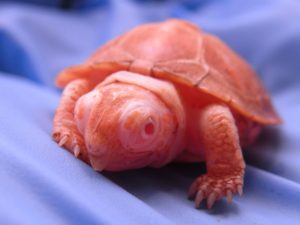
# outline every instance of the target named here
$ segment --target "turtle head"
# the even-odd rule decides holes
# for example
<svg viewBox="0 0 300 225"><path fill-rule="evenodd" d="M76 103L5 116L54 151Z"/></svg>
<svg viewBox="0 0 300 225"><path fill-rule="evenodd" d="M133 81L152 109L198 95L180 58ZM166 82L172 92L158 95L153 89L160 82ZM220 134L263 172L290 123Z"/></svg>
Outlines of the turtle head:
<svg viewBox="0 0 300 225"><path fill-rule="evenodd" d="M83 135L91 164L97 170L122 170L143 167L148 165L153 166L160 166L172 160L180 151L183 147L185 120L184 111L178 95L175 88L171 83L133 73L122 71L111 75L92 91L83 96L77 101L75 109L75 118L78 128Z"/></svg>

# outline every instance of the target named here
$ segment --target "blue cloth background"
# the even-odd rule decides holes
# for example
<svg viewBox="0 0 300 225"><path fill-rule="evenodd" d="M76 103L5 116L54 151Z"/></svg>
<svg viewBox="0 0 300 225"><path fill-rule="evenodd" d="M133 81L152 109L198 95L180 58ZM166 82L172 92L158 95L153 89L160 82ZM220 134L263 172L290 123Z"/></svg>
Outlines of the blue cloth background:
<svg viewBox="0 0 300 225"><path fill-rule="evenodd" d="M109 0L74 1L66 7L61 7L61 1L33 1L0 1L0 8L0 224L20 224L25 225L44 224L167 224L240 224L253 225L300 224L300 40L300 2L295 0L254 0L250 1L228 0L143 1L139 0ZM204 171L204 165L176 164L159 169L144 169L119 173L97 173L88 166L57 146L50 138L53 114L61 94L53 85L55 75L64 67L80 63L84 59L100 45L119 34L139 24L154 21L160 21L171 17L183 18L194 22L206 30L219 36L246 59L259 73L264 84L271 94L275 105L284 121L283 125L266 129L256 144L244 153L248 165L246 170L244 194L242 198L236 197L230 206L221 200L212 210L194 209L194 202L186 199L186 191L193 180Z"/></svg>

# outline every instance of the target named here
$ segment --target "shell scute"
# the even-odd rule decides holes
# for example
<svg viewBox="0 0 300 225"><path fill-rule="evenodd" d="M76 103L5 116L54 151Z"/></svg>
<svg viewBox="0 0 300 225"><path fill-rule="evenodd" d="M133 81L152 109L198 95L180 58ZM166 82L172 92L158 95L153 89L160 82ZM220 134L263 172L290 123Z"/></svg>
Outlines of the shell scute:
<svg viewBox="0 0 300 225"><path fill-rule="evenodd" d="M148 24L140 26L124 34L109 42L99 49L83 64L76 67L71 67L63 71L57 78L57 85L64 86L72 80L84 77L95 82L100 82L107 76L114 72L122 70L127 70L186 85L192 87L196 87L199 91L210 95L223 102L247 118L263 124L277 124L282 122L273 107L268 94L262 85L252 67L247 63L223 42L215 36L205 33L195 25L186 21L180 20L169 20L165 22Z"/></svg>

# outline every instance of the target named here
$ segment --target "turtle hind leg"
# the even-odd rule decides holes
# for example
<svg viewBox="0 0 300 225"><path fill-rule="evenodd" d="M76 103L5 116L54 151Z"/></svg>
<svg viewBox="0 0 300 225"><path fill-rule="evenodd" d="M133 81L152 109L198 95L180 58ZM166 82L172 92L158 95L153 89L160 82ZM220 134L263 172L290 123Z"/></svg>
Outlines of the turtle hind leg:
<svg viewBox="0 0 300 225"><path fill-rule="evenodd" d="M85 162L89 162L86 149L83 138L79 131L78 131L76 123L74 119L74 110L77 100L91 89L90 85L88 81L83 79L79 79L70 82L65 88L62 95L59 105L55 113L53 124L52 138L61 146L65 148L72 153L77 157L85 161Z"/></svg>
<svg viewBox="0 0 300 225"><path fill-rule="evenodd" d="M208 105L202 112L200 122L201 139L202 139L204 145L205 151L207 174L198 177L191 186L188 195L191 197L195 197L195 206L198 207L204 199L207 199L207 207L211 208L215 202L223 197L227 197L228 202L232 202L232 195L236 193L242 194L243 182L245 165L240 146L238 133L233 116L227 106L223 105Z"/></svg>

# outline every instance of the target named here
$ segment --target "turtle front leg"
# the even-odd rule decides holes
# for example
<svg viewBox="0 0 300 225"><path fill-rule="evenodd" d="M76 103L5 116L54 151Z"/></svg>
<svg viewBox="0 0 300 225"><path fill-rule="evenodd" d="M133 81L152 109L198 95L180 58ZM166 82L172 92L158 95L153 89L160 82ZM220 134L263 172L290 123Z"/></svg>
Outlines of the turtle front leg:
<svg viewBox="0 0 300 225"><path fill-rule="evenodd" d="M232 194L237 193L242 196L242 192L245 164L243 158L239 141L238 131L232 114L228 107L224 105L208 105L203 111L200 118L201 133L205 151L207 174L198 177L191 186L189 192L189 197L195 197L195 206L199 207L203 199L207 199L207 207L211 208L216 201L225 196L227 196L227 201L232 202Z"/></svg>
<svg viewBox="0 0 300 225"><path fill-rule="evenodd" d="M88 81L83 79L78 79L80 80L75 80L69 83L65 88L62 95L61 100L55 114L54 118L52 135L53 139L57 142L59 146L62 146L72 153L77 157L85 161L85 162L89 162L87 154L86 147L84 143L84 139L78 130L76 123L74 119L74 110L77 100L91 89L91 85Z"/></svg>

